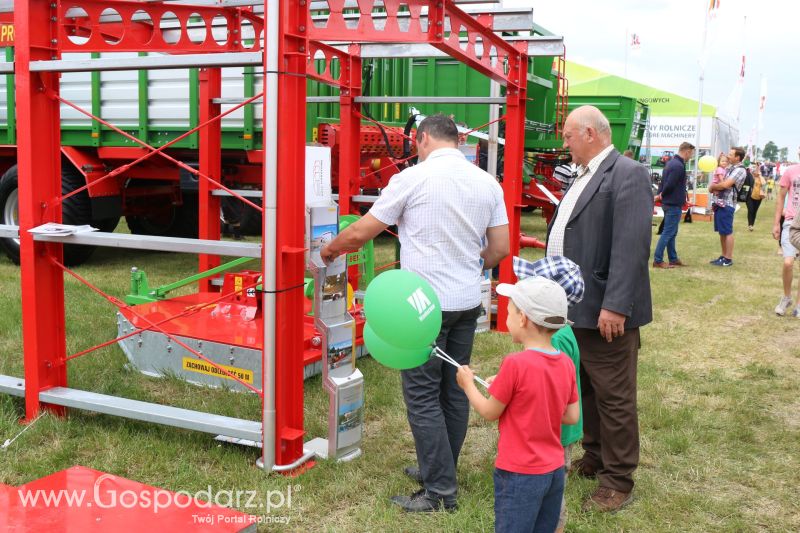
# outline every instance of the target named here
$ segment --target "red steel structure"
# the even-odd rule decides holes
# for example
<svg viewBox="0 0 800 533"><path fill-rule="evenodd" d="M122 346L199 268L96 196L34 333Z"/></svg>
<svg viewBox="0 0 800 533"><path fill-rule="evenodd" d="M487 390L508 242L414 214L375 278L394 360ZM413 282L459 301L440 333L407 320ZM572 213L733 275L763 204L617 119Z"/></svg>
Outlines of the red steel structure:
<svg viewBox="0 0 800 533"><path fill-rule="evenodd" d="M200 178L200 238L208 242L219 238L219 199L210 193L221 187L219 103L221 71L200 56L236 52L260 52L264 71L264 140L278 132L278 150L262 153L264 226L262 252L265 329L263 364L264 372L263 467L295 464L303 455L303 355L304 185L306 78L311 78L340 87L338 183L341 214L353 213L352 195L360 178L360 104L355 100L361 93L361 43L415 43L431 45L506 86L506 115L504 190L511 235L519 235L519 228L527 73L527 42L506 42L492 31L490 18L474 18L460 10L453 0L384 0L379 6L384 13L379 24L373 17L375 0L357 0L360 17L355 25L342 16L353 1L327 0L330 13L325 24L316 25L311 21L308 0L291 0L264 4L263 18L247 8L122 0L21 0L15 3L20 228L26 419L33 420L44 407L63 414L65 407L41 401L40 393L67 385L62 244L36 239L27 231L46 222L61 222L61 171L59 73L62 52L148 51L173 55L196 54L197 66L210 65L201 74L200 169L191 171ZM190 20L204 19L208 29L205 39L190 39L187 29ZM211 35L212 19L227 21L226 38ZM500 265L500 281L514 282L510 258ZM217 255L200 255L201 270L219 264ZM253 28L256 39L246 44L241 37L243 24ZM168 36L161 24L168 13L176 23ZM498 326L505 327L505 304L499 305ZM313 61L323 57L327 66L320 74ZM512 256L519 253L519 242L512 238ZM266 334L274 322L274 344ZM407 8L403 26L398 21L402 8ZM86 37L85 42L70 40L70 35ZM338 76L333 76L332 62L338 63ZM276 113L277 129L268 129ZM423 10L427 11L427 25L421 22Z"/></svg>

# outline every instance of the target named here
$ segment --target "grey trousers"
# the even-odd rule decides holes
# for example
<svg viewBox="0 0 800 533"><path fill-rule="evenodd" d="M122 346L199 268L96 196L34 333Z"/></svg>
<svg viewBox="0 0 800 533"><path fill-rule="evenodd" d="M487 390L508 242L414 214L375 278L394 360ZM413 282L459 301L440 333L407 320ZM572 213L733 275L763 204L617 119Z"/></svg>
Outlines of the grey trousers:
<svg viewBox="0 0 800 533"><path fill-rule="evenodd" d="M466 435L469 415L469 402L456 381L457 368L433 356L428 362L417 368L402 371L402 384L408 419L416 447L417 460L425 489L450 499L455 499L457 491L456 468L459 454ZM441 331L435 343L460 364L469 364L480 306L466 311L444 311Z"/></svg>

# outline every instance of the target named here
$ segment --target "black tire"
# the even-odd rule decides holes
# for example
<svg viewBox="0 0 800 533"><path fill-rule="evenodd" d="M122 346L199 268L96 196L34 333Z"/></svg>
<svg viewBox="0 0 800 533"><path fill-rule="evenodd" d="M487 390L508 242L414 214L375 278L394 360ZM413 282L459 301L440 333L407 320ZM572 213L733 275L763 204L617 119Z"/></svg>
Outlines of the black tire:
<svg viewBox="0 0 800 533"><path fill-rule="evenodd" d="M182 204L178 206L170 205L155 206L147 215L126 215L126 222L132 234L146 235L197 238L198 234L198 220L199 214L198 195L193 192L183 192L182 197ZM148 180L132 180L126 187L145 187L164 184L161 182L156 182Z"/></svg>
<svg viewBox="0 0 800 533"><path fill-rule="evenodd" d="M231 228L238 225L239 233L243 235L261 235L262 231L262 213L238 199L233 197L223 197L221 201L221 223ZM258 198L249 197L248 200L259 206L262 206L262 200Z"/></svg>
<svg viewBox="0 0 800 533"><path fill-rule="evenodd" d="M262 213L250 206L245 204L241 225L243 234L248 235L262 235ZM247 198L260 207L262 207L262 200L259 198Z"/></svg>
<svg viewBox="0 0 800 533"><path fill-rule="evenodd" d="M91 224L106 232L109 227L112 232L119 219L118 217L99 221L93 221L89 193L85 190L72 196L62 203L62 223L67 224L78 225ZM4 174L0 183L0 214L2 214L2 223L18 225L18 220L13 220L12 211L16 210L9 202L16 202L16 195L18 187L18 176L17 167L15 164ZM83 264L93 253L96 247L79 245L64 245L63 250L64 265L73 266ZM62 161L62 170L61 193L65 195L85 185L85 178L67 162ZM14 263L19 264L20 248L18 239L0 239L0 245L6 254Z"/></svg>
<svg viewBox="0 0 800 533"><path fill-rule="evenodd" d="M17 194L17 168L16 165L9 168L0 179L0 223L10 225L19 225L18 205ZM0 240L0 247L10 260L18 265L20 261L19 239L4 238Z"/></svg>
<svg viewBox="0 0 800 533"><path fill-rule="evenodd" d="M183 203L176 208L176 216L175 221L171 230L168 236L191 238L198 238L199 230L198 231L199 219L199 203L198 194L193 192L183 192L182 197Z"/></svg>

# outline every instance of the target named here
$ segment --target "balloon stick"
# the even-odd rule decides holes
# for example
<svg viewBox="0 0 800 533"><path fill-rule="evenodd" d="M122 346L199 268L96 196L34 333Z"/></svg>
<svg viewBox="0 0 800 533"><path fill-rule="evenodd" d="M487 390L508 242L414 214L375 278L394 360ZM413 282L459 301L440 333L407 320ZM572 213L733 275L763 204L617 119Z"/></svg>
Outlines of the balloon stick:
<svg viewBox="0 0 800 533"><path fill-rule="evenodd" d="M462 367L453 358L446 353L438 348L438 346L435 346L432 354L449 363L457 368ZM473 376L475 381L487 389L489 388L489 384L484 380L476 375Z"/></svg>

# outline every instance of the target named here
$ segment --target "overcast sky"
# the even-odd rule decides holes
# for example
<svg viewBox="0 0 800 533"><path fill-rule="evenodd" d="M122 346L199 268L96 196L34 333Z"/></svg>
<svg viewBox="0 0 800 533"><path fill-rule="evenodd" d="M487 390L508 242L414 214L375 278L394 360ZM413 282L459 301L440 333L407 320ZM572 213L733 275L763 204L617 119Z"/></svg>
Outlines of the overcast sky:
<svg viewBox="0 0 800 533"><path fill-rule="evenodd" d="M701 54L704 19L709 0L503 0L503 7L534 7L534 21L550 31L564 36L567 59L622 76L625 70L626 31L640 35L641 48L637 55L628 54L627 74L630 79L695 99L699 96L699 59ZM769 140L789 149L789 157L796 160L800 137L800 61L800 3L795 0L721 0L718 13L709 33L710 45L704 85L704 101L719 108L724 107L737 82L743 52L746 56L746 75L742 92L740 122L740 144L746 144L757 121L761 76L767 77L768 91L763 130L757 134L757 144L762 147Z"/></svg>

